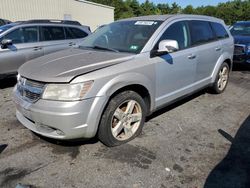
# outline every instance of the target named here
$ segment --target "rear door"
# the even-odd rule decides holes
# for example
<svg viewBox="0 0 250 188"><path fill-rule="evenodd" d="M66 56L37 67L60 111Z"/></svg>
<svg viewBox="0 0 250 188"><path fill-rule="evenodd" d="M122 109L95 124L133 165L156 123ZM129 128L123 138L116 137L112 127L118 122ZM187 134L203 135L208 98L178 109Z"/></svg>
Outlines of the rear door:
<svg viewBox="0 0 250 188"><path fill-rule="evenodd" d="M11 39L14 45L10 45L4 49L0 48L0 74L11 73L15 73L20 66L24 63L32 59L39 57L43 55L43 49L38 46L38 27L36 26L29 26L25 27L21 27L11 31L1 38L1 40L6 39Z"/></svg>
<svg viewBox="0 0 250 188"><path fill-rule="evenodd" d="M211 27L210 22L206 21L198 20L192 20L194 21L189 21L189 25L191 38L191 44L192 46L197 48L197 53L196 51L197 57L196 75L195 80L197 82L201 82L201 85L203 85L210 82L210 77L217 61L220 56L222 50L220 41L218 41Z"/></svg>
<svg viewBox="0 0 250 188"><path fill-rule="evenodd" d="M211 25L214 32L217 38L218 41L219 39L221 46L221 51L224 52L232 52L234 47L234 45L232 45L232 38L230 39L228 32L225 28L222 23L211 22Z"/></svg>
<svg viewBox="0 0 250 188"><path fill-rule="evenodd" d="M69 48L68 42L66 39L66 38L63 26L54 26L46 25L44 26L40 26L40 45L43 47L45 55L51 53L61 50Z"/></svg>

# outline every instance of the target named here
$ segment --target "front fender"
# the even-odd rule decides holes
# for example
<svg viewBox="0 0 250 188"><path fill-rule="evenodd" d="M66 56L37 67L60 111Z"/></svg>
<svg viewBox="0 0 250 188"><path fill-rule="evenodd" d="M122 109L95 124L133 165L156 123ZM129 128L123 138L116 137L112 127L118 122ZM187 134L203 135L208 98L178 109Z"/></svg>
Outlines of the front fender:
<svg viewBox="0 0 250 188"><path fill-rule="evenodd" d="M108 98L112 95L118 90L131 85L140 85L144 87L148 90L150 96L151 106L150 112L154 107L156 105L154 104L155 90L155 85L152 81L152 80L148 78L144 75L139 73L131 72L133 73L125 73L121 75L119 75L115 77L110 80L101 88L97 94L97 96L107 96Z"/></svg>
<svg viewBox="0 0 250 188"><path fill-rule="evenodd" d="M91 137L95 135L98 129L98 127L101 117L102 114L105 109L105 107L109 101L110 97L117 91L121 89L130 85L140 85L145 87L148 91L150 96L151 106L150 110L151 112L153 108L154 110L155 102L154 98L155 96L155 89L153 88L155 84L150 79L143 75L139 73L126 73L117 76L106 82L100 89L97 94L89 112L87 123L89 125L88 128L88 135L84 135L87 137Z"/></svg>

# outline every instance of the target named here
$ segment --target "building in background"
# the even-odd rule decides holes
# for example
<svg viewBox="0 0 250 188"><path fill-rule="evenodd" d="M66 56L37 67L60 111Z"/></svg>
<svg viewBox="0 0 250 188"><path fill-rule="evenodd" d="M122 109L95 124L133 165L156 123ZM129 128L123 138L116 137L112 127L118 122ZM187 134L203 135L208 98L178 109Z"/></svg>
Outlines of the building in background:
<svg viewBox="0 0 250 188"><path fill-rule="evenodd" d="M101 25L110 23L114 21L114 7L112 7L83 0L0 0L0 18L7 19L12 21L16 21L34 19L57 19L64 20L62 19L71 20L75 20L80 22L81 24L90 26L92 31Z"/></svg>

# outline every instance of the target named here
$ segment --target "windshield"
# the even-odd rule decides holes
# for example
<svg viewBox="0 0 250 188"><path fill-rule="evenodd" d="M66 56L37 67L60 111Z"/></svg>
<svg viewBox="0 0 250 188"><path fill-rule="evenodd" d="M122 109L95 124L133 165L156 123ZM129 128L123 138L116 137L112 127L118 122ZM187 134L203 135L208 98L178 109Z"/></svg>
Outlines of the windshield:
<svg viewBox="0 0 250 188"><path fill-rule="evenodd" d="M0 34L7 30L16 25L16 24L11 23L13 24L9 24L1 26L0 27Z"/></svg>
<svg viewBox="0 0 250 188"><path fill-rule="evenodd" d="M89 48L119 52L138 53L142 50L145 45L152 35L160 25L163 22L159 21L122 21L116 22L101 27L95 32L86 38L80 46L80 48Z"/></svg>
<svg viewBox="0 0 250 188"><path fill-rule="evenodd" d="M242 23L240 24L241 23L233 25L231 29L230 30L231 34L234 35L239 35L250 36L250 23Z"/></svg>

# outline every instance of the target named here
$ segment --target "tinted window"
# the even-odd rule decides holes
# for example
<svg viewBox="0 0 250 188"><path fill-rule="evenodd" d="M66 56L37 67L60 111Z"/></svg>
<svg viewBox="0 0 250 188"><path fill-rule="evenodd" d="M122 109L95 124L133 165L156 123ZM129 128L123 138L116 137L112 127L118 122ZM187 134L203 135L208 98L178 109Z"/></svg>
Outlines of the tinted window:
<svg viewBox="0 0 250 188"><path fill-rule="evenodd" d="M222 24L211 22L211 27L212 25L213 30L215 33L217 38L221 39L226 38L230 37L229 36L226 30Z"/></svg>
<svg viewBox="0 0 250 188"><path fill-rule="evenodd" d="M37 42L38 40L38 28L36 27L24 27L26 28L22 28L22 34L24 38L24 43L26 43Z"/></svg>
<svg viewBox="0 0 250 188"><path fill-rule="evenodd" d="M212 41L216 39L216 37L214 35L210 25L209 22L205 21L191 21L189 22L191 37L192 45L196 45Z"/></svg>
<svg viewBox="0 0 250 188"><path fill-rule="evenodd" d="M190 43L188 31L186 22L182 21L181 22L177 22L173 24L168 28L167 29L162 36L157 44L158 47L159 42L163 40L176 40L178 42L179 48L180 50L189 47Z"/></svg>
<svg viewBox="0 0 250 188"><path fill-rule="evenodd" d="M77 28L66 27L65 30L66 34L66 38L68 39L72 39L83 38L87 36L88 34L81 30Z"/></svg>
<svg viewBox="0 0 250 188"><path fill-rule="evenodd" d="M6 23L4 21L0 19L0 25L4 25Z"/></svg>
<svg viewBox="0 0 250 188"><path fill-rule="evenodd" d="M9 33L4 36L5 39L11 39L13 44L17 44L25 42L24 41L24 37L23 37L21 28L19 28Z"/></svg>
<svg viewBox="0 0 250 188"><path fill-rule="evenodd" d="M41 41L45 41L58 40L64 40L65 38L64 31L63 27L56 27L46 26L42 26L41 29Z"/></svg>

